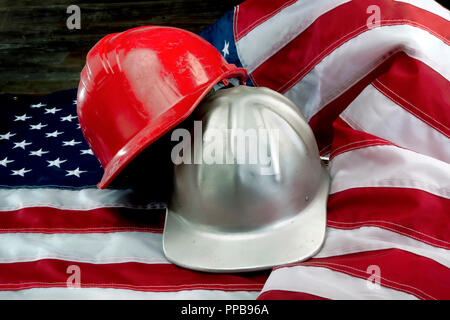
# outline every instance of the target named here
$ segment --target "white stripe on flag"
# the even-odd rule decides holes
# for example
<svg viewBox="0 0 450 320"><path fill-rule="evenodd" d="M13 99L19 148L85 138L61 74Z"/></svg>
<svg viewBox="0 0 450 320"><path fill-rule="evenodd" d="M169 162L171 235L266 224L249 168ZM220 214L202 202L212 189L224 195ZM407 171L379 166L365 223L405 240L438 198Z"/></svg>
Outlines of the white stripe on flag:
<svg viewBox="0 0 450 320"><path fill-rule="evenodd" d="M332 178L331 189L331 194L353 188L374 187L385 187L408 188L418 189L446 198L450 198L450 164L409 150L389 145L381 145L361 148L338 155L330 162L330 173Z"/></svg>
<svg viewBox="0 0 450 320"><path fill-rule="evenodd" d="M394 299L413 300L418 300L415 296L404 292L384 287L371 287L372 283L369 281L326 268L321 267L301 266L295 266L276 269L271 273L262 290L264 292L271 290L282 290L296 292L302 292L330 299L339 299L343 300L347 299L358 300Z"/></svg>
<svg viewBox="0 0 450 320"><path fill-rule="evenodd" d="M240 61L249 73L253 72L256 68L309 27L316 19L325 13L351 0L318 0L314 1L298 1L283 9L277 14L260 24L235 43Z"/></svg>
<svg viewBox="0 0 450 320"><path fill-rule="evenodd" d="M255 300L260 293L257 291L231 291L209 290L188 290L165 292L145 292L132 290L101 288L35 288L16 291L0 291L0 300L22 299L33 300L47 300L51 299L64 300L78 299L89 300L125 300L129 299L140 300L196 300L200 299L205 300Z"/></svg>
<svg viewBox="0 0 450 320"><path fill-rule="evenodd" d="M0 234L0 263L8 263L34 261L42 259L56 259L69 261L102 264L127 262L154 263L168 263L164 255L162 248L162 234L139 232L119 232L115 233L94 233L72 234L61 233L57 234L23 233L16 233Z"/></svg>
<svg viewBox="0 0 450 320"><path fill-rule="evenodd" d="M366 132L389 141L398 145L422 154L430 156L445 162L450 163L450 142L448 138L441 133L398 105L371 85L368 85L352 103L341 113L340 117L352 127L357 130Z"/></svg>
<svg viewBox="0 0 450 320"><path fill-rule="evenodd" d="M371 29L346 42L327 56L296 84L284 94L297 104L308 121L325 106L359 81L396 52L403 51L410 56L426 64L448 80L450 80L450 59L441 59L450 56L450 47L437 37L422 29L408 25L399 25L395 26L385 26Z"/></svg>
<svg viewBox="0 0 450 320"><path fill-rule="evenodd" d="M327 229L325 242L323 247L320 251L314 258L322 258L376 250L389 249L395 248L404 250L433 260L447 267L450 267L450 251L445 249L432 246L408 236L404 236L399 233L376 227L365 227L349 230L338 229L328 227Z"/></svg>
<svg viewBox="0 0 450 320"><path fill-rule="evenodd" d="M164 206L161 203L149 202L149 200L137 198L136 194L131 189L108 189L102 190L94 188L75 190L69 190L53 188L9 189L0 189L0 211L10 211L30 207L49 207L67 210L89 210L108 207L140 208L145 209Z"/></svg>

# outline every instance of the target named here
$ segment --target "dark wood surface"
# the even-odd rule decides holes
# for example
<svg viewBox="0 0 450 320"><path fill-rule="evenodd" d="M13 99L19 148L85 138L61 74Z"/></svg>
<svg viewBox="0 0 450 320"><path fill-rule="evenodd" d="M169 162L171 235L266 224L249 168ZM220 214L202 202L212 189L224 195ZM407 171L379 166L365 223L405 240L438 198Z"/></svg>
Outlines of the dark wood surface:
<svg viewBox="0 0 450 320"><path fill-rule="evenodd" d="M147 25L168 25L183 28L198 33L242 1L169 0L157 1L92 1L54 0L50 1L0 0L0 93L20 93L43 94L58 90L77 87L79 79L79 74L83 66L87 52L99 39L110 33L123 31L133 27ZM66 13L67 7L73 3L81 8L81 30L69 30L66 25L66 20L71 15Z"/></svg>
<svg viewBox="0 0 450 320"><path fill-rule="evenodd" d="M58 90L77 87L79 79L79 74L84 64L85 57L89 49L104 35L125 30L133 27L152 24L157 25L168 25L187 29L197 33L216 20L243 0L226 1L222 0L178 0L136 1L128 2L116 0L79 1L69 0L34 1L28 0L0 0L0 93L11 93L42 94ZM81 30L69 30L66 26L66 21L70 14L65 13L70 4L77 4L81 10ZM445 5L446 1L438 1Z"/></svg>

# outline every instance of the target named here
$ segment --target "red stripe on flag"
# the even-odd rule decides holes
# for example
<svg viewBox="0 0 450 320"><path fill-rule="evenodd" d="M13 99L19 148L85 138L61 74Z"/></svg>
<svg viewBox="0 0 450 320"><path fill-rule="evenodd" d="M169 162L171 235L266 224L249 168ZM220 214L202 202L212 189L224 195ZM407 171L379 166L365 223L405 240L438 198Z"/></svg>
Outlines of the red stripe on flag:
<svg viewBox="0 0 450 320"><path fill-rule="evenodd" d="M325 298L310 294L301 292L296 292L284 290L271 290L264 292L258 296L257 300L330 300Z"/></svg>
<svg viewBox="0 0 450 320"><path fill-rule="evenodd" d="M268 276L268 272L257 272L241 274L217 274L197 272L181 268L171 264L144 264L135 262L112 264L94 264L57 260L46 259L30 262L0 264L0 290L20 290L34 288L67 287L67 281L74 271L68 271L69 266L77 266L79 270L81 288L108 288L160 292L190 290L197 290L250 291L260 291ZM70 285L74 284L69 280Z"/></svg>
<svg viewBox="0 0 450 320"><path fill-rule="evenodd" d="M450 299L450 269L440 264L433 260L399 249L386 249L325 258L314 258L306 262L288 266L286 267L299 266L323 267L355 277L367 280L372 280L373 272L370 267L374 266L379 268L379 285L385 287L408 293L413 295L421 299Z"/></svg>
<svg viewBox="0 0 450 320"><path fill-rule="evenodd" d="M450 220L450 199L443 198L418 189L376 187L378 188L356 188L350 189L330 195L328 202L327 225L334 228L347 229L352 229L371 226L383 228L415 239L433 246L450 250L450 237L448 221Z"/></svg>
<svg viewBox="0 0 450 320"><path fill-rule="evenodd" d="M328 104L318 112L310 119L309 123L315 135L321 155L328 154L330 151L331 143L333 139L333 123L338 117L340 113L344 111L347 107L370 83L380 75L388 70L391 64L394 63L398 59L409 58L404 52L399 52L391 57L338 97Z"/></svg>
<svg viewBox="0 0 450 320"><path fill-rule="evenodd" d="M441 110L450 110L450 82L441 75L422 62L412 58L397 59L387 72L374 81L373 86L386 96L405 109L447 137L450 137L450 113Z"/></svg>
<svg viewBox="0 0 450 320"><path fill-rule="evenodd" d="M334 132L334 136L332 148L332 152L330 154L330 160L338 155L349 151L371 146L380 145L393 145L392 143L386 140L362 131L359 131L352 128L343 120L341 118L337 118L333 124Z"/></svg>
<svg viewBox="0 0 450 320"><path fill-rule="evenodd" d="M448 44L449 38L448 21L434 14L406 3L396 2L389 0L374 0L369 3L364 1L353 1L343 4L319 17L316 21L297 37L290 42L252 72L252 78L258 86L264 86L283 93L287 91L310 71L325 57L344 43L364 32L368 31L366 10L368 5L379 5L382 15L381 26L390 25L411 25L428 30ZM332 30L332 32L324 32L324 30ZM316 44L311 47L311 43Z"/></svg>
<svg viewBox="0 0 450 320"><path fill-rule="evenodd" d="M275 15L283 9L296 2L295 0L276 0L266 1L252 0L248 0L236 7L234 21L235 25L235 29L234 33L235 37L235 41L237 41L247 34L251 30L271 17Z"/></svg>
<svg viewBox="0 0 450 320"><path fill-rule="evenodd" d="M69 233L98 233L119 232L134 231L162 233L165 216L165 210L152 210L117 208L103 208L85 211L64 210L46 207L33 207L18 210L0 213L0 232L3 233Z"/></svg>

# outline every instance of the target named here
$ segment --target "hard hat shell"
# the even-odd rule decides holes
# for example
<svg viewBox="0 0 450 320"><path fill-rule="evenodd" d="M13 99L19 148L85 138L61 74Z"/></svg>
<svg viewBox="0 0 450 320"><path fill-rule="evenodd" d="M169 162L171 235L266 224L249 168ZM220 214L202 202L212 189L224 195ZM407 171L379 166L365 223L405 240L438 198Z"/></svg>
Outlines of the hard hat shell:
<svg viewBox="0 0 450 320"><path fill-rule="evenodd" d="M329 187L329 176L320 159L317 145L312 132L297 106L285 97L270 89L240 86L220 90L203 101L192 115L193 119L202 120L202 138L210 142L213 131L228 129L255 129L278 130L279 144L275 145L275 140L267 139L258 142L260 146L265 143L270 155L273 174L261 174L266 166L261 164L236 162L227 164L198 162L194 164L182 163L174 167L174 191L167 210L163 239L163 248L167 259L180 266L201 271L226 272L253 271L304 260L313 255L319 250L324 240L326 225L326 206ZM233 146L233 138L223 138L224 153L236 155L236 145ZM205 152L205 148L194 148L193 154Z"/></svg>
<svg viewBox="0 0 450 320"><path fill-rule="evenodd" d="M172 128L188 117L202 99L218 82L237 77L243 82L247 75L245 70L228 63L214 47L206 41L193 33L172 27L148 26L131 29L121 33L111 34L100 40L88 53L85 66L81 74L77 97L77 111L82 131L88 143L105 170L103 177L98 184L98 188L105 188L133 158L137 156L141 151Z"/></svg>

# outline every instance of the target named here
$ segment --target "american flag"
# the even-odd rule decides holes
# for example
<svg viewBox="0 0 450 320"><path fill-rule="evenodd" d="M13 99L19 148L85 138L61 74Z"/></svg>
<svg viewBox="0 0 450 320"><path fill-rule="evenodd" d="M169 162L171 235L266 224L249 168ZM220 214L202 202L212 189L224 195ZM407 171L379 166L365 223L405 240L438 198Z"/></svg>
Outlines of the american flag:
<svg viewBox="0 0 450 320"><path fill-rule="evenodd" d="M450 299L450 12L432 0L318 0L314 1L246 0L201 34L217 48L228 61L249 70L249 85L265 86L281 92L297 104L313 129L322 155L330 155L331 193L328 202L327 232L324 248L313 258L304 262L278 267L269 272L234 274L206 274L179 268L167 262L160 247L164 204L146 198L138 199L130 189L94 189L103 171L83 139L75 117L75 90L54 93L32 104L22 104L19 100L2 107L0 134L0 298L256 299ZM73 279L78 269L78 282Z"/></svg>
<svg viewBox="0 0 450 320"><path fill-rule="evenodd" d="M0 122L0 135L2 159L0 163L3 167L0 175L2 187L14 189L35 187L64 189L85 188L93 188L102 174L102 170L98 161L84 139L80 129L76 112L76 93L74 89L49 95L34 104L23 104L19 101L11 103L7 108L3 107Z"/></svg>
<svg viewBox="0 0 450 320"><path fill-rule="evenodd" d="M103 299L110 298L157 299L194 298L255 299L268 273L258 273L244 276L234 275L207 275L179 268L171 264L165 259L162 249L162 230L166 205L147 197L140 197L131 189L114 189L100 190L95 187L102 175L103 170L84 139L76 114L76 88L47 95L35 103L27 103L8 95L3 100L9 104L2 108L0 144L0 227L0 299L21 298L39 299L54 298L84 298ZM76 271L78 279L74 278Z"/></svg>

